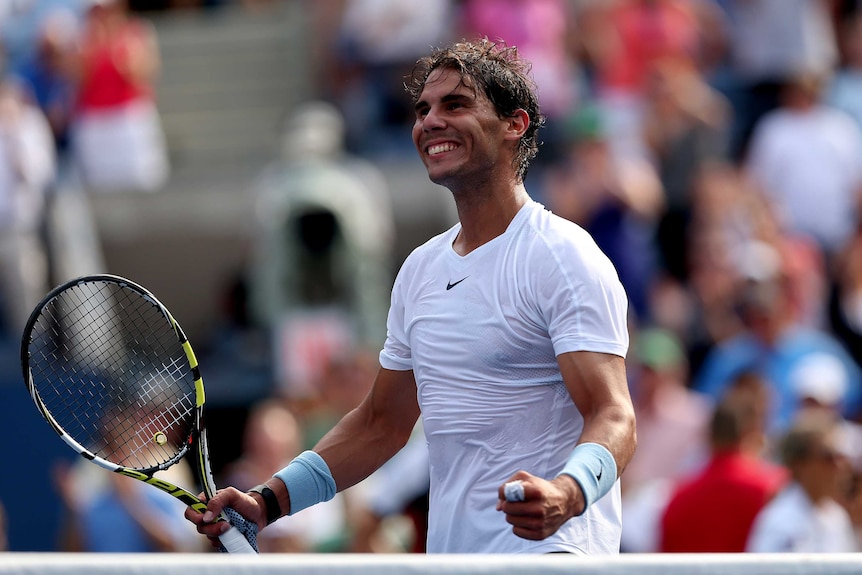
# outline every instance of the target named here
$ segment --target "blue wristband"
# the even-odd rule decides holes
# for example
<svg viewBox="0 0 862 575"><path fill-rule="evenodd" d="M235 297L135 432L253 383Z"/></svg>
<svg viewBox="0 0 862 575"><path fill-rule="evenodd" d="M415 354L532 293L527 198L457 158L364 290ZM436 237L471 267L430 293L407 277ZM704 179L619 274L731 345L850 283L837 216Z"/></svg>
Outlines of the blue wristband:
<svg viewBox="0 0 862 575"><path fill-rule="evenodd" d="M293 515L304 509L333 498L337 491L335 481L327 464L319 454L311 450L301 453L284 468L273 475L285 483L288 491L290 502L290 511L287 515Z"/></svg>
<svg viewBox="0 0 862 575"><path fill-rule="evenodd" d="M584 511L611 490L617 480L617 467L614 457L604 446L594 443L584 443L576 446L565 465L558 475L569 475L577 482L583 493L585 500Z"/></svg>

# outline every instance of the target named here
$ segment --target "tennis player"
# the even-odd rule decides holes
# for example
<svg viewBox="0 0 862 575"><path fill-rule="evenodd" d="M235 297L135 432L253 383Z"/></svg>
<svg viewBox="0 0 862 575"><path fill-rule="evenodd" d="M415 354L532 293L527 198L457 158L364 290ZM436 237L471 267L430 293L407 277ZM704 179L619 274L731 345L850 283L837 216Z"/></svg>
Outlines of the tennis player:
<svg viewBox="0 0 862 575"><path fill-rule="evenodd" d="M456 204L460 223L416 249L405 261L393 286L386 341L379 357L381 366L369 395L316 445L248 494L227 487L209 501L207 513L185 512L200 532L213 539L227 526L209 522L227 505L260 526L323 501L367 477L403 447L421 413L430 453L430 505L427 550L432 553L540 553L611 554L620 552L621 510L618 478L635 451L635 420L626 380L624 357L628 348L627 299L612 265L582 228L549 212L530 198L523 183L527 168L538 149L537 132L543 123L527 62L520 58L516 48L483 40L453 44L419 60L406 84L415 104L414 143L432 181L450 189Z"/></svg>

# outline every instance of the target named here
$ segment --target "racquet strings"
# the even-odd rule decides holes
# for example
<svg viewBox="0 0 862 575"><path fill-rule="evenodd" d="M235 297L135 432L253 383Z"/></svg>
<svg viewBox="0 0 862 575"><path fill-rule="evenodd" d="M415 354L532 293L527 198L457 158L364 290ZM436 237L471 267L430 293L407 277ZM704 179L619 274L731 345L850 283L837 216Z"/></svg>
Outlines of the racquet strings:
<svg viewBox="0 0 862 575"><path fill-rule="evenodd" d="M90 452L117 465L143 471L167 467L185 454L195 423L196 399L194 377L172 324L160 305L129 286L106 280L77 283L61 292L44 306L33 326L29 345L30 365L34 388L46 410L65 433Z"/></svg>

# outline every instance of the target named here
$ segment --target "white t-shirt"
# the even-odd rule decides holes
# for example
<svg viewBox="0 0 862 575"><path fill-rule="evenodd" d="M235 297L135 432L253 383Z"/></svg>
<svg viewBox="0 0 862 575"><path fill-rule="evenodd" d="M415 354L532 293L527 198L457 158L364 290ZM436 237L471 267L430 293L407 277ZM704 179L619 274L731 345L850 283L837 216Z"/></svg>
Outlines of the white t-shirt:
<svg viewBox="0 0 862 575"><path fill-rule="evenodd" d="M845 509L835 501L830 500L815 506L798 484L793 483L776 496L757 516L751 530L746 551L751 552L774 553L796 552L805 553L835 553L859 551L850 517Z"/></svg>
<svg viewBox="0 0 862 575"><path fill-rule="evenodd" d="M534 543L517 537L496 507L498 487L520 469L551 480L561 470L581 434L584 422L563 383L556 357L564 352L591 351L625 356L628 345L626 296L611 263L582 228L545 210L540 204L531 201L520 210L504 234L462 257L451 248L460 224L417 248L403 264L393 288L387 339L380 356L381 366L394 370L413 370L429 449L431 474L428 553L537 553L557 551L591 554L619 552L621 513L619 486L548 539Z"/></svg>
<svg viewBox="0 0 862 575"><path fill-rule="evenodd" d="M747 169L773 203L782 221L790 230L811 236L829 251L840 250L855 229L855 209L856 195L862 185L862 132L850 116L841 111L824 106L819 106L804 112L779 109L765 115L753 133Z"/></svg>

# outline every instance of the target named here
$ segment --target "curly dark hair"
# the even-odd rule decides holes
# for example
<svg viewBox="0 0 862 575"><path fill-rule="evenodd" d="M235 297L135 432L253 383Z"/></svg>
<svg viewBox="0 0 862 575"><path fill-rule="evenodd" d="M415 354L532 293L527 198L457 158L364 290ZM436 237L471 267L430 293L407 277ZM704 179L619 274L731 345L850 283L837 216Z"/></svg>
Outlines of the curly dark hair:
<svg viewBox="0 0 862 575"><path fill-rule="evenodd" d="M531 64L521 58L516 47L484 38L479 40L458 42L446 47L436 49L428 56L419 59L405 81L405 89L410 95L414 104L418 101L429 75L438 68L452 69L458 72L468 85L484 94L494 106L499 117L511 117L518 108L526 111L530 121L528 128L520 140L514 166L521 181L525 178L530 162L538 153L539 142L537 136L538 130L545 124L545 118L540 111L535 83L530 76Z"/></svg>

